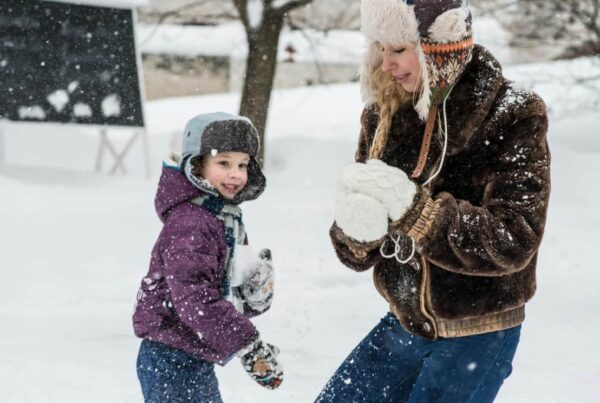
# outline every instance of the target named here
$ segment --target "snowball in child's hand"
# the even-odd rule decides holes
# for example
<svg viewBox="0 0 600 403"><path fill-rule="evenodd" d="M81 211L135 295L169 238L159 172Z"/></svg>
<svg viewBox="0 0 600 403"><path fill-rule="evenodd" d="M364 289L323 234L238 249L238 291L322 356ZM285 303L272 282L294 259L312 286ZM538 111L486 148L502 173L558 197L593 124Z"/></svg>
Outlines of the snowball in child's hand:
<svg viewBox="0 0 600 403"><path fill-rule="evenodd" d="M234 253L233 270L231 281L231 286L234 287L240 286L243 284L249 273L255 272L258 268L260 264L257 253L248 245L236 245Z"/></svg>

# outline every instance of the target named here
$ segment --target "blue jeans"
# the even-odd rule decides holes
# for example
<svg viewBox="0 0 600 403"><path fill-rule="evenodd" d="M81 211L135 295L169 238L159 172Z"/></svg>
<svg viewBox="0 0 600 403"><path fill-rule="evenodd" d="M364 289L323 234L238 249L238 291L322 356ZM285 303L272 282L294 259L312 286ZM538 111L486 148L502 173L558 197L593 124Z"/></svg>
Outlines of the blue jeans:
<svg viewBox="0 0 600 403"><path fill-rule="evenodd" d="M214 364L195 357L181 350L175 349L160 343L144 339L141 344L137 361L137 372L145 402L150 403L178 403L182 402L205 403L222 403L217 380L214 370Z"/></svg>
<svg viewBox="0 0 600 403"><path fill-rule="evenodd" d="M392 314L388 313L351 353L328 382L315 402L322 403L328 402L345 403L363 402L458 403L476 403L493 402L503 382L512 372L512 362L519 340L521 326L505 330L472 336L431 340L407 333Z"/></svg>

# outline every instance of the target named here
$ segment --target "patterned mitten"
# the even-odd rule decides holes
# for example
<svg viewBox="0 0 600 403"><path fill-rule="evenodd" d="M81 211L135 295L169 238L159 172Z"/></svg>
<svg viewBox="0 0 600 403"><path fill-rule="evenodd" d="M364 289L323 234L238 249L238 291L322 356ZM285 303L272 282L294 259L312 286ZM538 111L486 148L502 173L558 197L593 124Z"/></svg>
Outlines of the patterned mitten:
<svg viewBox="0 0 600 403"><path fill-rule="evenodd" d="M269 249L262 249L258 255L258 259L252 269L247 272L243 283L240 287L241 293L244 300L249 307L258 312L265 312L270 306L273 298L274 278L274 271L271 252Z"/></svg>
<svg viewBox="0 0 600 403"><path fill-rule="evenodd" d="M276 358L279 353L279 349L271 344L263 342L259 336L248 345L237 353L241 360L242 366L252 379L265 388L272 389L279 387L283 380L283 369Z"/></svg>

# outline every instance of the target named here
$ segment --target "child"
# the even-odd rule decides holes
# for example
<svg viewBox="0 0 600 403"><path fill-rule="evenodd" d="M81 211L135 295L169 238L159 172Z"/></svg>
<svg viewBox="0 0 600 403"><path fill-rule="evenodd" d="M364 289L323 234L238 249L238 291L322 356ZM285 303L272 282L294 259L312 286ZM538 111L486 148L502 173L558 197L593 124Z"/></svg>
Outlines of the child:
<svg viewBox="0 0 600 403"><path fill-rule="evenodd" d="M239 205L243 201L256 199L264 190L266 182L256 159L259 144L257 132L248 119L219 112L195 116L185 127L182 144L182 160L179 166L164 165L155 200L157 212L164 225L152 252L149 272L142 280L133 317L135 334L143 339L138 356L137 370L145 402L222 402L214 370L214 362L224 366L235 354L239 357L245 370L262 386L274 389L283 381L283 371L276 359L279 349L262 341L256 329L248 318L268 310L272 299L273 279L270 251L265 249L251 258Z"/></svg>

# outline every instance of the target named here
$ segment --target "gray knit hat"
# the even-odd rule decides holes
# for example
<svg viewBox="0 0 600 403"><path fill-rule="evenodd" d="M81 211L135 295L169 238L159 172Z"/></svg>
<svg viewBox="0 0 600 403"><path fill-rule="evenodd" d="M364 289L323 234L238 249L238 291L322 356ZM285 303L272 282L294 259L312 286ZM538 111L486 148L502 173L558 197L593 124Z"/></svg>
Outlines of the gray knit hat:
<svg viewBox="0 0 600 403"><path fill-rule="evenodd" d="M259 148L259 139L257 131L249 119L241 116L220 112L201 114L191 119L186 125L183 133L182 146L181 168L190 182L203 191L215 195L219 193L205 180L196 176L192 173L192 159L201 158L208 154L214 155L224 152L242 152L248 154L250 158L248 169L248 181L244 189L237 194L233 200L236 204L244 201L256 199L264 190L266 186L266 180L256 159Z"/></svg>

